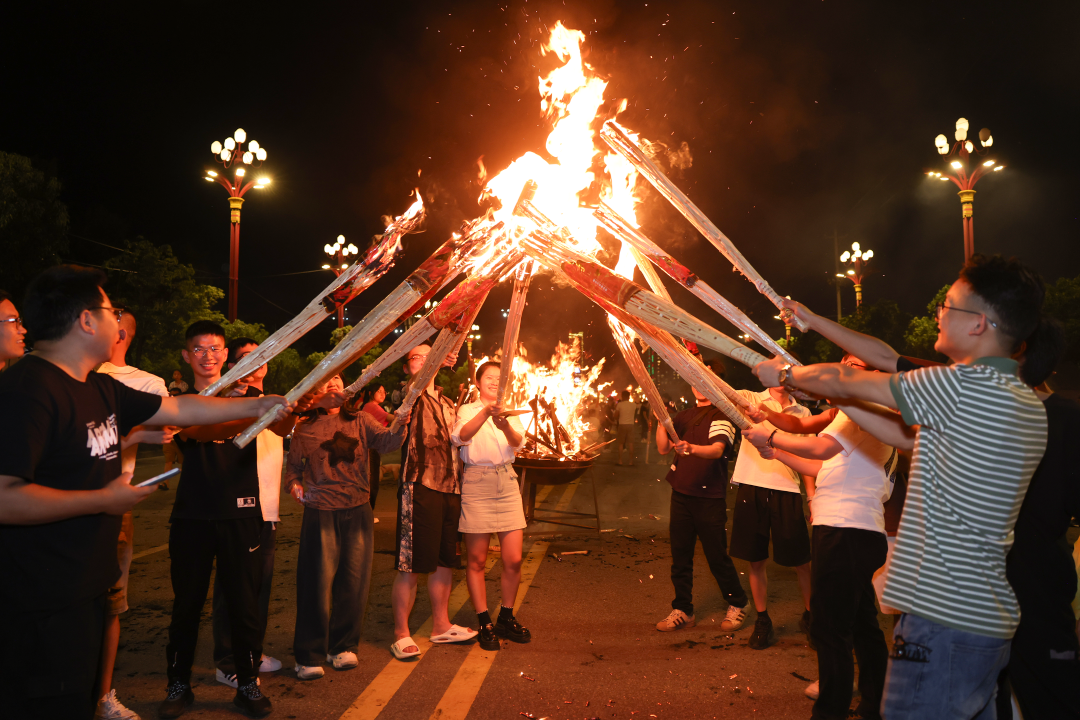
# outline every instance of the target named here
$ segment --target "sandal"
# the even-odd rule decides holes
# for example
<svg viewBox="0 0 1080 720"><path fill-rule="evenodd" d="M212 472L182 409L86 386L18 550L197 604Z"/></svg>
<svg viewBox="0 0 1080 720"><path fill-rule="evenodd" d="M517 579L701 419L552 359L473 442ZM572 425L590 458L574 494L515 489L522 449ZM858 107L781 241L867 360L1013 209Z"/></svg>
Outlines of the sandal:
<svg viewBox="0 0 1080 720"><path fill-rule="evenodd" d="M464 642L472 639L477 635L476 631L453 624L446 632L436 635L430 636L430 642L434 644L442 644Z"/></svg>
<svg viewBox="0 0 1080 720"><path fill-rule="evenodd" d="M419 656L421 653L417 644L410 636L396 641L391 645L391 650L395 658L399 660L405 660L414 657ZM412 647L417 648L411 652L406 649Z"/></svg>

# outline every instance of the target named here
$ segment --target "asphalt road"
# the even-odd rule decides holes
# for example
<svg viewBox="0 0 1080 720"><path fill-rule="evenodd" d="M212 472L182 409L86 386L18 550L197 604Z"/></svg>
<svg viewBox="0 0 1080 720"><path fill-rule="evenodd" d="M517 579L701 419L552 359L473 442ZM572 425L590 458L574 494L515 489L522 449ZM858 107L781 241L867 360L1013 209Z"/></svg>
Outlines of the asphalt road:
<svg viewBox="0 0 1080 720"><path fill-rule="evenodd" d="M577 483L541 490L538 507L592 513L595 486L602 532L540 524L530 525L518 617L533 633L531 644L504 643L500 652L484 652L476 644L429 646L430 612L424 587L419 590L410 628L425 652L417 662L394 661L388 649L393 639L389 592L394 573L395 484L383 484L378 504L372 589L356 669L338 672L327 666L325 678L304 682L294 676L291 645L295 616L295 571L302 507L283 495L272 600L264 651L284 662L282 671L262 675L262 688L275 705L273 717L317 720L455 718L511 720L524 717L576 720L583 718L806 718L812 707L802 690L816 677L816 658L797 626L802 607L794 571L770 564L770 610L780 641L762 652L746 647L755 615L734 635L718 631L726 607L699 548L695 566L696 628L660 634L654 624L669 614L671 598L666 465L658 463L653 449L652 464L618 468L610 451ZM136 508L135 559L131 568L130 609L122 618L121 644L114 681L119 699L146 718L154 718L165 689L165 648L172 598L169 576L168 519L175 493L174 489L156 494ZM196 703L184 717L237 718L231 701L235 691L214 681L209 600L206 605L193 680ZM476 618L464 587L464 571L455 571L450 613L457 624L476 627ZM491 554L488 594L492 609L499 600L497 553ZM140 457L136 479L160 472L161 456ZM552 553L586 549L589 554L552 558ZM735 561L743 574L747 564Z"/></svg>

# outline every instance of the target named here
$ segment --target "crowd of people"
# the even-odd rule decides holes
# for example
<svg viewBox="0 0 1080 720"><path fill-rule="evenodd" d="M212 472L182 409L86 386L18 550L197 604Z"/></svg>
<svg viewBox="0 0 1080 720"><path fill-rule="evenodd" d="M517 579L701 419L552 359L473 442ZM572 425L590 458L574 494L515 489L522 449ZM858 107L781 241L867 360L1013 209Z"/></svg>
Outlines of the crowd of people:
<svg viewBox="0 0 1080 720"><path fill-rule="evenodd" d="M425 652L409 625L420 577L425 574L432 613L430 644L476 642L487 651L533 638L515 616L526 522L513 459L526 440L523 425L497 403L500 364L488 361L476 371L477 400L455 405L432 380L410 408L387 413L385 387L373 385L354 403L337 375L296 403L264 394L265 365L211 398L199 395L259 344L250 338L231 339L216 322L198 321L186 329L182 354L194 382L177 373L169 384L126 363L137 326L133 309L112 306L99 271L62 265L35 278L20 306L0 291L0 400L7 412L0 415L0 604L13 621L0 638L0 683L7 712L18 718L138 718L117 697L112 682L134 540L132 508L155 488L131 483L139 442L173 446L171 463L183 461L170 521L169 544L173 603L165 661L167 685L158 716L176 718L193 706L192 673L201 616L214 577L212 627L217 681L236 689L234 704L253 718L273 711L258 677L283 665L263 653L282 489L303 507L296 575L295 675L305 682L355 667L370 586L380 456L401 449L391 602L394 625L393 657L404 662ZM752 424L743 431L693 387L694 404L673 416L674 438L659 424L652 439L660 455L669 455L672 608L656 629L670 633L695 626L694 557L698 541L727 606L720 630L735 633L754 619L747 645L758 651L777 643L769 602L767 560L795 570L804 607L797 622L818 655L818 680L807 688L815 718L990 718L1009 715L1012 696L1028 718L1080 716L1080 629L1072 608L1077 574L1063 538L1080 511L1080 482L1066 450L1080 428L1080 405L1048 392L1045 384L1061 351L1061 329L1042 318L1043 281L1016 260L974 256L938 308L938 351L951 361L945 366L900 356L889 346L787 301L790 313L846 351L841 363L792 367L778 357L753 368L765 390L739 392ZM621 465L643 408L625 392L609 413ZM448 614L453 574L463 559L477 628L458 626ZM502 563L500 608L491 617L484 575L493 533L499 540ZM256 418L273 410L277 420L244 449L230 442ZM407 376L419 373L431 348L419 344L403 360ZM878 610L896 618L891 649L879 624ZM799 398L827 398L831 409L813 414ZM735 490L729 542L727 504L730 462ZM747 590L733 558L749 563ZM722 379L725 367L714 359L709 368ZM24 356L28 331L35 351Z"/></svg>

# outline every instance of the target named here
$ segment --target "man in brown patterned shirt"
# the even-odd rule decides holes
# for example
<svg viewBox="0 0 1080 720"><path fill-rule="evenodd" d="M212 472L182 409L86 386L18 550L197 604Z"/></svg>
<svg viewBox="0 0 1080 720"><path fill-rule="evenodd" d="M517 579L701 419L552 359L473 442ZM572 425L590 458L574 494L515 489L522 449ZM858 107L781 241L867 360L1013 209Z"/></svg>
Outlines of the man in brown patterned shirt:
<svg viewBox="0 0 1080 720"><path fill-rule="evenodd" d="M457 548L460 507L460 460L452 445L450 437L455 422L455 407L435 385L433 379L413 408L402 450L402 464L398 495L396 566L398 573L392 588L392 604L395 626L395 641L391 647L394 656L401 660L419 655L419 648L412 639L409 628L409 617L414 604L418 578L421 573L428 574L428 590L433 618L431 643L464 642L476 636L475 631L452 624L447 613L452 581L452 569L461 566ZM430 350L428 345L420 345L409 351L404 370L411 376L420 371Z"/></svg>

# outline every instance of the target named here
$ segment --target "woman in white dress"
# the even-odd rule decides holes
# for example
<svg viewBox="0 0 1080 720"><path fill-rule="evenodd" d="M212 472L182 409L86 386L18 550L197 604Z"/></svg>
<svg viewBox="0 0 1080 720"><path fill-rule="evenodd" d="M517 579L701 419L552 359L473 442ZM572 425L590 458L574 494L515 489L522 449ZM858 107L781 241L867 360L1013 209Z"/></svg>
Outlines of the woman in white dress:
<svg viewBox="0 0 1080 720"><path fill-rule="evenodd" d="M466 580L479 623L479 643L485 650L499 650L499 637L522 643L530 642L531 635L514 617L513 608L521 576L523 530L526 525L516 473L512 466L516 450L524 444L524 430L516 417L501 417L502 408L495 404L501 371L499 363L487 362L478 369L477 378L480 396L478 401L464 405L459 409L452 437L453 444L459 448L464 465L459 530L464 534L467 554ZM494 625L487 610L485 567L491 533L497 533L500 540L503 569L501 579L502 605Z"/></svg>

